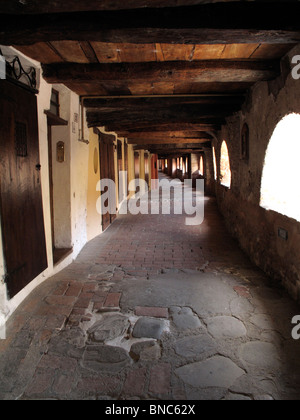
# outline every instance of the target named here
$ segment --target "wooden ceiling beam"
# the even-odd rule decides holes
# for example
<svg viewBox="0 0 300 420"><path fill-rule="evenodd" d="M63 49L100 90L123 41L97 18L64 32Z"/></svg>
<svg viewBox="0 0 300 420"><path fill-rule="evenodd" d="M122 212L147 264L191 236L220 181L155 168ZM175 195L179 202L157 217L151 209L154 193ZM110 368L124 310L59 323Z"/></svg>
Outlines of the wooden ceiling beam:
<svg viewBox="0 0 300 420"><path fill-rule="evenodd" d="M195 143L189 143L183 144L179 142L177 143L157 144L157 145L149 143L150 144L139 145L135 145L134 149L149 148L161 150L178 149L197 149L203 147L203 144L207 144L211 142L206 140L206 141Z"/></svg>
<svg viewBox="0 0 300 420"><path fill-rule="evenodd" d="M157 132L153 131L147 132L118 132L119 136L135 141L150 139L156 140L167 139L186 138L203 138L210 135L204 131L185 131L181 131L167 131Z"/></svg>
<svg viewBox="0 0 300 420"><path fill-rule="evenodd" d="M206 142L211 140L212 138L213 137L207 135L207 137L197 138L174 138L174 139L166 137L165 138L157 139L145 138L144 140L138 139L132 139L128 138L128 144L139 145L147 145L152 144L150 145L156 146L168 144L195 144L206 143Z"/></svg>
<svg viewBox="0 0 300 420"><path fill-rule="evenodd" d="M1 13L0 44L7 45L28 45L39 42L66 40L139 43L219 44L246 43L296 43L300 41L300 28L299 24L300 6L298 1L265 2L253 1L225 2L182 7L164 8L148 8L127 10L105 11L91 10L73 12L73 7L80 2L54 2L69 4L69 8L72 12L58 13L46 13L50 10L44 7L40 15L36 0L36 8L33 15L28 14L17 20L18 13L11 9L10 1L5 0L1 6ZM19 11L30 1L22 2L17 6Z"/></svg>
<svg viewBox="0 0 300 420"><path fill-rule="evenodd" d="M52 0L32 0L20 2L20 0L0 0L0 13L22 14L64 13L71 10L74 12L95 11L108 10L124 10L148 7L150 3L152 7L168 7L194 5L203 3L203 0L151 0L151 2L148 0L126 0L126 2L123 0L80 0L82 1L74 0L66 0L62 1Z"/></svg>
<svg viewBox="0 0 300 420"><path fill-rule="evenodd" d="M83 100L84 106L90 109L96 109L105 111L110 110L134 110L144 108L151 109L166 107L170 107L176 105L186 105L191 104L196 105L221 105L225 106L235 104L242 104L245 99L245 95L240 94L238 95L219 95L209 95L189 96L183 96L156 97L137 98L133 96L124 98L112 98L108 99L96 98L87 98Z"/></svg>
<svg viewBox="0 0 300 420"><path fill-rule="evenodd" d="M145 122L149 124L151 122L154 124L159 122L170 123L188 122L195 123L206 122L207 120L225 118L240 110L240 105L230 105L226 106L214 105L180 105L167 108L154 108L148 109L142 108L135 111L131 110L121 111L109 111L105 112L101 110L95 110L86 112L88 125L97 123L97 125L108 125L118 122L127 124L130 123L138 125Z"/></svg>
<svg viewBox="0 0 300 420"><path fill-rule="evenodd" d="M125 131L129 136L131 132L140 132L140 133L152 131L154 132L157 131L168 131L191 130L216 131L220 130L222 125L226 123L224 118L215 118L210 120L206 119L205 121L199 121L195 123L187 122L163 122L159 121L153 122L154 121L149 122L129 123L125 121L119 121L111 123L105 125L106 130L124 134ZM99 121L94 123L90 122L90 127L100 127L104 125Z"/></svg>
<svg viewBox="0 0 300 420"><path fill-rule="evenodd" d="M216 82L221 83L242 83L247 82L254 83L258 81L264 81L274 78L280 74L280 66L279 61L269 60L265 61L259 60L202 60L204 61L184 62L168 62L128 63L119 63L105 64L93 63L89 64L67 63L62 63L43 65L43 76L50 83L84 82L83 83L96 81L107 82L134 82L139 81L143 83L154 83L163 82L178 83L187 81L190 83L195 82L212 83Z"/></svg>

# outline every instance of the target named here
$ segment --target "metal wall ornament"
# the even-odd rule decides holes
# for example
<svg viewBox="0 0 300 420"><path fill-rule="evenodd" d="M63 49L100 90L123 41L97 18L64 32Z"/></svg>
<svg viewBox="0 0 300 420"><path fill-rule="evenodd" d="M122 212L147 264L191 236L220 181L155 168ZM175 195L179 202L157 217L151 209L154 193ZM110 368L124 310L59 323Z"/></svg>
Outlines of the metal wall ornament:
<svg viewBox="0 0 300 420"><path fill-rule="evenodd" d="M35 67L30 67L26 72L18 56L16 56L11 60L5 59L6 63L6 77L10 78L26 85L35 90L37 86L37 76ZM1 49L0 50L0 54L3 58L4 56Z"/></svg>

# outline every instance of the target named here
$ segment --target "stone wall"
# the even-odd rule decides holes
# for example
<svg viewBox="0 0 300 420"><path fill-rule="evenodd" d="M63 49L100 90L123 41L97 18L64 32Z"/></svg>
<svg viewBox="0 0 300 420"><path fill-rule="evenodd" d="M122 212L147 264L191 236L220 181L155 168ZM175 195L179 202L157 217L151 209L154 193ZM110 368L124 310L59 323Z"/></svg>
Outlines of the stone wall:
<svg viewBox="0 0 300 420"><path fill-rule="evenodd" d="M277 124L287 115L291 113L300 113L300 81L294 80L291 71L291 61L293 56L300 54L300 46L296 46L282 61L282 75L272 82L262 82L255 85L249 93L243 106L242 111L227 120L227 124L223 126L213 144L216 150L216 154L218 170L218 180L215 186L218 203L229 230L239 241L243 250L250 256L253 261L275 280L282 283L294 298L300 301L300 223L273 211L268 211L260 207L260 192L263 169L267 147ZM220 149L224 139L227 143L229 153L232 176L232 183L230 189L220 185ZM245 122L249 127L249 159L243 159L241 148L241 132ZM288 240L279 236L278 231L281 227L288 232ZM295 191L299 187L297 177L289 181L295 184Z"/></svg>

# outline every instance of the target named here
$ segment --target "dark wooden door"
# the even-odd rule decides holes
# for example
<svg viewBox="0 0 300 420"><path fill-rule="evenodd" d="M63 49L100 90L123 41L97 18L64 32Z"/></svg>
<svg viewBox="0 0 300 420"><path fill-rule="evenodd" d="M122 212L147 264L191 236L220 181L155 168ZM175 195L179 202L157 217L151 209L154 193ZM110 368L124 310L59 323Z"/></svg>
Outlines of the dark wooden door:
<svg viewBox="0 0 300 420"><path fill-rule="evenodd" d="M6 268L6 277L8 292L10 298L14 296L36 277L48 267L47 260L41 187L41 174L40 169L37 112L36 96L30 92L6 81L0 81L0 172L0 207L3 243Z"/></svg>
<svg viewBox="0 0 300 420"><path fill-rule="evenodd" d="M99 133L99 142L100 164L100 175L101 179L112 179L115 183L115 176L114 153L114 146L113 142L114 140L114 136L102 134L104 133ZM106 199L104 203L105 207L110 206L109 211L105 214L102 215L102 227L104 231L116 218L116 208L112 208L115 204L116 200L116 190L110 191L110 195L109 199ZM105 194L107 191L104 191Z"/></svg>

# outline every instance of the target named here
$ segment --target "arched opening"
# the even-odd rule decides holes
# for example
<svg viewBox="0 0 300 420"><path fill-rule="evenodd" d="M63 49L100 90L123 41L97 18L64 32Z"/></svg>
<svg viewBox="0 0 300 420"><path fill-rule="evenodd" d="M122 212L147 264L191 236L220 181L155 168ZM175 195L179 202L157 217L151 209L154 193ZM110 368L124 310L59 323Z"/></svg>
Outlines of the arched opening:
<svg viewBox="0 0 300 420"><path fill-rule="evenodd" d="M213 151L213 160L214 174L214 178L216 182L217 179L217 167L216 154L214 146L212 149Z"/></svg>
<svg viewBox="0 0 300 420"><path fill-rule="evenodd" d="M204 160L202 155L200 156L199 167L199 175L204 176Z"/></svg>
<svg viewBox="0 0 300 420"><path fill-rule="evenodd" d="M300 190L297 186L298 171L300 151L300 114L290 114L282 119L278 124L275 129L269 143L266 154L262 177L260 206L268 210L273 210L284 215L300 221Z"/></svg>
<svg viewBox="0 0 300 420"><path fill-rule="evenodd" d="M231 175L230 162L228 149L227 145L225 141L223 141L221 148L220 170L221 182L222 185L229 188L231 187Z"/></svg>

